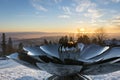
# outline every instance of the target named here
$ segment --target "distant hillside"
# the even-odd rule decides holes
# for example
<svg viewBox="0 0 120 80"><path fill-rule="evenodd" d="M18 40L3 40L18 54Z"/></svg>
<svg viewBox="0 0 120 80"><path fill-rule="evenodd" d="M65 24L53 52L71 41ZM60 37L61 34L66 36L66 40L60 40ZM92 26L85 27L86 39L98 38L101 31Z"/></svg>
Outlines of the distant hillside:
<svg viewBox="0 0 120 80"><path fill-rule="evenodd" d="M49 42L50 41L53 43L59 42L57 41L62 37L60 36L45 36L40 38L36 38L24 39L20 39L13 42L15 43L13 44L18 45L19 42L20 44L20 42L24 44L24 46L29 46L36 45L40 45L44 43L44 39L45 39Z"/></svg>
<svg viewBox="0 0 120 80"><path fill-rule="evenodd" d="M120 40L120 33L109 33L107 34L109 39L114 38L115 38Z"/></svg>
<svg viewBox="0 0 120 80"><path fill-rule="evenodd" d="M7 33L6 34L7 39L8 37L12 37L13 40L24 39L38 38L44 37L55 36L60 36L71 35L72 34L72 37L74 33L55 33L53 32L54 33L42 32L9 32ZM107 36L109 39L114 38L120 39L120 33L107 33ZM3 33L0 33L0 42L1 40L1 34ZM93 33L86 33L91 35Z"/></svg>
<svg viewBox="0 0 120 80"><path fill-rule="evenodd" d="M41 32L10 32L6 33L7 38L8 37L13 37L11 38L16 40L17 39L25 39L36 38L40 38L46 36L61 36L66 34L68 33L55 33ZM1 32L0 35L2 34Z"/></svg>

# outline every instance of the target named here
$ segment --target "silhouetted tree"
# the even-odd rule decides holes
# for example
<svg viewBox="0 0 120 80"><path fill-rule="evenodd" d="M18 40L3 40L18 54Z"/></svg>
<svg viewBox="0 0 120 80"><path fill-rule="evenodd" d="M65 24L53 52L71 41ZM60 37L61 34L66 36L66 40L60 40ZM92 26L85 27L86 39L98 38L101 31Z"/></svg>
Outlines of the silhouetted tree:
<svg viewBox="0 0 120 80"><path fill-rule="evenodd" d="M68 43L68 36L65 36L64 39L64 43Z"/></svg>
<svg viewBox="0 0 120 80"><path fill-rule="evenodd" d="M66 36L62 37L59 39L59 44L67 44L68 42L68 37Z"/></svg>
<svg viewBox="0 0 120 80"><path fill-rule="evenodd" d="M13 52L14 50L13 49L13 45L11 37L8 39L7 50L7 54L9 54Z"/></svg>
<svg viewBox="0 0 120 80"><path fill-rule="evenodd" d="M117 40L118 39L114 38L112 40L112 46L118 45L117 44L117 42L116 44Z"/></svg>
<svg viewBox="0 0 120 80"><path fill-rule="evenodd" d="M52 44L52 41L50 39L49 44Z"/></svg>
<svg viewBox="0 0 120 80"><path fill-rule="evenodd" d="M23 43L19 43L18 47L18 51L19 53L23 52Z"/></svg>
<svg viewBox="0 0 120 80"><path fill-rule="evenodd" d="M44 40L44 44L49 44L49 43L45 38Z"/></svg>
<svg viewBox="0 0 120 80"><path fill-rule="evenodd" d="M104 29L102 28L100 28L95 31L95 33L96 31L95 36L98 42L98 44L103 45L104 44L104 40L105 40L107 35L106 34Z"/></svg>
<svg viewBox="0 0 120 80"><path fill-rule="evenodd" d="M97 44L97 40L98 39L94 38L92 39L92 43L93 43Z"/></svg>
<svg viewBox="0 0 120 80"><path fill-rule="evenodd" d="M59 44L62 44L64 40L64 37L61 37L59 40Z"/></svg>
<svg viewBox="0 0 120 80"><path fill-rule="evenodd" d="M77 40L78 43L83 43L83 37L81 36L79 36Z"/></svg>
<svg viewBox="0 0 120 80"><path fill-rule="evenodd" d="M70 42L74 42L73 37L70 37Z"/></svg>
<svg viewBox="0 0 120 80"><path fill-rule="evenodd" d="M90 40L88 36L87 35L83 35L83 43L85 44L89 44L90 42Z"/></svg>
<svg viewBox="0 0 120 80"><path fill-rule="evenodd" d="M1 45L2 49L2 56L6 55L6 37L4 32L2 35L2 41Z"/></svg>
<svg viewBox="0 0 120 80"><path fill-rule="evenodd" d="M86 35L82 35L84 36L80 36L77 41L79 43L89 44L90 42L90 40L88 36Z"/></svg>

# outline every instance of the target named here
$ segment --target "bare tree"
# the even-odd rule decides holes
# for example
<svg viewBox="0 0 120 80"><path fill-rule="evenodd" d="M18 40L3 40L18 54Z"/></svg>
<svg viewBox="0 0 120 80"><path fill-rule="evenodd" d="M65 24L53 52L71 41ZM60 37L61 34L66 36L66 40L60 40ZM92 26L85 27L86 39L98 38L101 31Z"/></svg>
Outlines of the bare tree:
<svg viewBox="0 0 120 80"><path fill-rule="evenodd" d="M105 32L104 28L102 27L100 28L99 28L95 31L95 35L94 35L98 42L98 44L102 45L104 42L104 40L108 39L107 38L107 34Z"/></svg>
<svg viewBox="0 0 120 80"><path fill-rule="evenodd" d="M72 42L74 42L73 37L69 37L69 41Z"/></svg>
<svg viewBox="0 0 120 80"><path fill-rule="evenodd" d="M90 38L86 35L82 35L84 36L80 36L77 40L78 44L79 43L89 44L90 42Z"/></svg>

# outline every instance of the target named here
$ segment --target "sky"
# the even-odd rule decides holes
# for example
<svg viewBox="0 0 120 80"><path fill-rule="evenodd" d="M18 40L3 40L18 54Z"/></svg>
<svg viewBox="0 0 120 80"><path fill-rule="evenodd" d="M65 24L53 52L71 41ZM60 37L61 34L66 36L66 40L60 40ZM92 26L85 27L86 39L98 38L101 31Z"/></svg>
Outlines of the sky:
<svg viewBox="0 0 120 80"><path fill-rule="evenodd" d="M0 0L0 32L76 32L77 30L78 29L83 30L87 32L92 32L96 29L102 27L108 31L109 32L120 32L120 0Z"/></svg>

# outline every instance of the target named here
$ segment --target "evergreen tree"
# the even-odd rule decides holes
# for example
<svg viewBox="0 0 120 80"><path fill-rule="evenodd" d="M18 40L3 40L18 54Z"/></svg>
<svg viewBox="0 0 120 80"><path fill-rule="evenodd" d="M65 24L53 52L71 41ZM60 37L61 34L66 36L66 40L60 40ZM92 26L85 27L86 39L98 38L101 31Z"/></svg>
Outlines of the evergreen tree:
<svg viewBox="0 0 120 80"><path fill-rule="evenodd" d="M2 49L2 56L6 55L6 37L4 32L2 35L2 41L1 45Z"/></svg>
<svg viewBox="0 0 120 80"><path fill-rule="evenodd" d="M7 53L12 53L13 51L13 45L11 37L9 37L7 47Z"/></svg>
<svg viewBox="0 0 120 80"><path fill-rule="evenodd" d="M19 43L18 47L18 51L19 53L23 52L23 43Z"/></svg>

